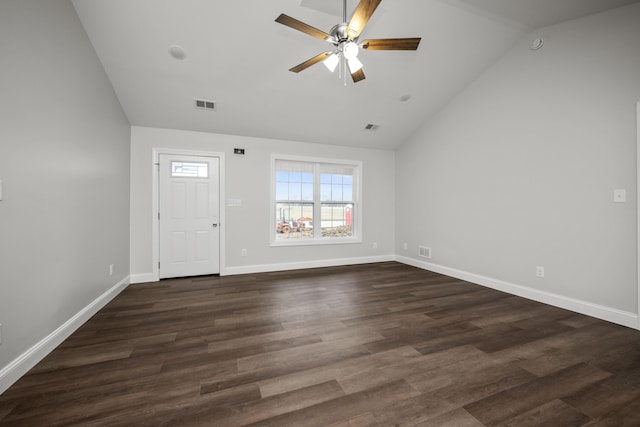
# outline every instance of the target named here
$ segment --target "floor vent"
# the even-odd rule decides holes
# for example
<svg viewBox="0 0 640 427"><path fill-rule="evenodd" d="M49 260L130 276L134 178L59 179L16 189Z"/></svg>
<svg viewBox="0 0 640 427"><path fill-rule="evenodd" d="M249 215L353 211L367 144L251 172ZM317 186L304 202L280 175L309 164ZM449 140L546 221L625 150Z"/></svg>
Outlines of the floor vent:
<svg viewBox="0 0 640 427"><path fill-rule="evenodd" d="M431 258L431 248L429 247L419 246L419 254L417 254L421 257L429 259Z"/></svg>
<svg viewBox="0 0 640 427"><path fill-rule="evenodd" d="M214 111L216 110L216 105L214 101L198 99L194 99L194 104L195 108L202 109L204 109Z"/></svg>

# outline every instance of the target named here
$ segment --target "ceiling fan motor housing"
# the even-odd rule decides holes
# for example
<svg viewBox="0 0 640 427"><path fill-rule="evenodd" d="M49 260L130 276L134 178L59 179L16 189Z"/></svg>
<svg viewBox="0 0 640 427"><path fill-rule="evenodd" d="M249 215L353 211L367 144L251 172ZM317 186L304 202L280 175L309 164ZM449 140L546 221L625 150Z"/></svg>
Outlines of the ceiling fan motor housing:
<svg viewBox="0 0 640 427"><path fill-rule="evenodd" d="M331 30L330 33L332 39L331 41L334 45L338 46L339 44L344 42L348 40L346 33L347 28L348 24L343 22L334 26Z"/></svg>

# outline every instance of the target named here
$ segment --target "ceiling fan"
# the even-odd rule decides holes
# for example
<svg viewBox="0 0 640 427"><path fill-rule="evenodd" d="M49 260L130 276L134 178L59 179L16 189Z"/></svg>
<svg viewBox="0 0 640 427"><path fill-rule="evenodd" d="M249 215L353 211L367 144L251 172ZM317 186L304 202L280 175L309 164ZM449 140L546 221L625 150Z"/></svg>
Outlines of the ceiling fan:
<svg viewBox="0 0 640 427"><path fill-rule="evenodd" d="M422 38L400 38L366 39L359 43L359 38L364 28L382 0L361 0L355 10L351 20L347 23L346 10L346 0L343 0L343 21L332 28L329 33L325 32L282 13L275 21L281 24L302 32L321 40L326 41L334 45L334 49L321 53L288 70L293 72L298 73L322 61L332 73L341 61L345 72L347 67L354 83L365 79L362 62L357 58L360 49L371 50L416 50Z"/></svg>

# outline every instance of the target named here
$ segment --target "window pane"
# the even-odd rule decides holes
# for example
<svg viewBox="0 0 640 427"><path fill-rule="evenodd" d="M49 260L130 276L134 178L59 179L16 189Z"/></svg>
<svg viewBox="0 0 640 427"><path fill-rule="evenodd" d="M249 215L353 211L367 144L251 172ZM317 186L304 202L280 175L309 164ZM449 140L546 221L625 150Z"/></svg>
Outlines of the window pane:
<svg viewBox="0 0 640 427"><path fill-rule="evenodd" d="M276 200L288 200L288 184L286 183L277 182L276 185Z"/></svg>
<svg viewBox="0 0 640 427"><path fill-rule="evenodd" d="M321 201L330 201L331 199L331 185L329 184L321 184L320 188L321 194Z"/></svg>
<svg viewBox="0 0 640 427"><path fill-rule="evenodd" d="M323 203L321 206L321 223L322 237L353 237L353 204L331 204Z"/></svg>
<svg viewBox="0 0 640 427"><path fill-rule="evenodd" d="M289 185L289 200L301 200L301 183L291 182Z"/></svg>
<svg viewBox="0 0 640 427"><path fill-rule="evenodd" d="M309 184L303 183L302 186L302 200L309 201L313 201L313 184Z"/></svg>
<svg viewBox="0 0 640 427"><path fill-rule="evenodd" d="M298 172L290 172L289 175L289 181L292 182L301 182L301 174Z"/></svg>
<svg viewBox="0 0 640 427"><path fill-rule="evenodd" d="M297 239L308 239L313 238L313 203L276 203L276 240Z"/></svg>
<svg viewBox="0 0 640 427"><path fill-rule="evenodd" d="M340 202L353 201L353 189L352 185L353 181L353 170L349 168L332 165L321 166L324 169L333 170L337 173L321 173L321 201L329 201ZM350 174L344 174L348 171Z"/></svg>
<svg viewBox="0 0 640 427"><path fill-rule="evenodd" d="M209 164L205 162L202 163L198 162L191 162L171 161L171 177L181 177L204 178L208 178L208 168Z"/></svg>
<svg viewBox="0 0 640 427"><path fill-rule="evenodd" d="M343 200L346 201L353 201L353 195L352 186L344 186L343 189Z"/></svg>
<svg viewBox="0 0 640 427"><path fill-rule="evenodd" d="M343 197L342 196L342 185L334 184L331 191L332 192L331 196L331 200L334 201L344 201Z"/></svg>
<svg viewBox="0 0 640 427"><path fill-rule="evenodd" d="M314 179L313 170L313 164L304 162L282 161L276 161L276 200L281 201L313 201L313 183Z"/></svg>

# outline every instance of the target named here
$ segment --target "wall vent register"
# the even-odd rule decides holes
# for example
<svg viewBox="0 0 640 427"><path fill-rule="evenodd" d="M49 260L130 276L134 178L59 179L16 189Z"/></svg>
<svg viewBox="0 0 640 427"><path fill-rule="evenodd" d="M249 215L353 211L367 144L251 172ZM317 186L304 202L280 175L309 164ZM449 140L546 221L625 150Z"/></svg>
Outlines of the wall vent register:
<svg viewBox="0 0 640 427"><path fill-rule="evenodd" d="M208 110L215 111L216 109L216 104L214 101L198 99L194 99L194 104L195 108Z"/></svg>
<svg viewBox="0 0 640 427"><path fill-rule="evenodd" d="M431 248L429 247L420 246L418 255L421 257L429 259L431 258Z"/></svg>

